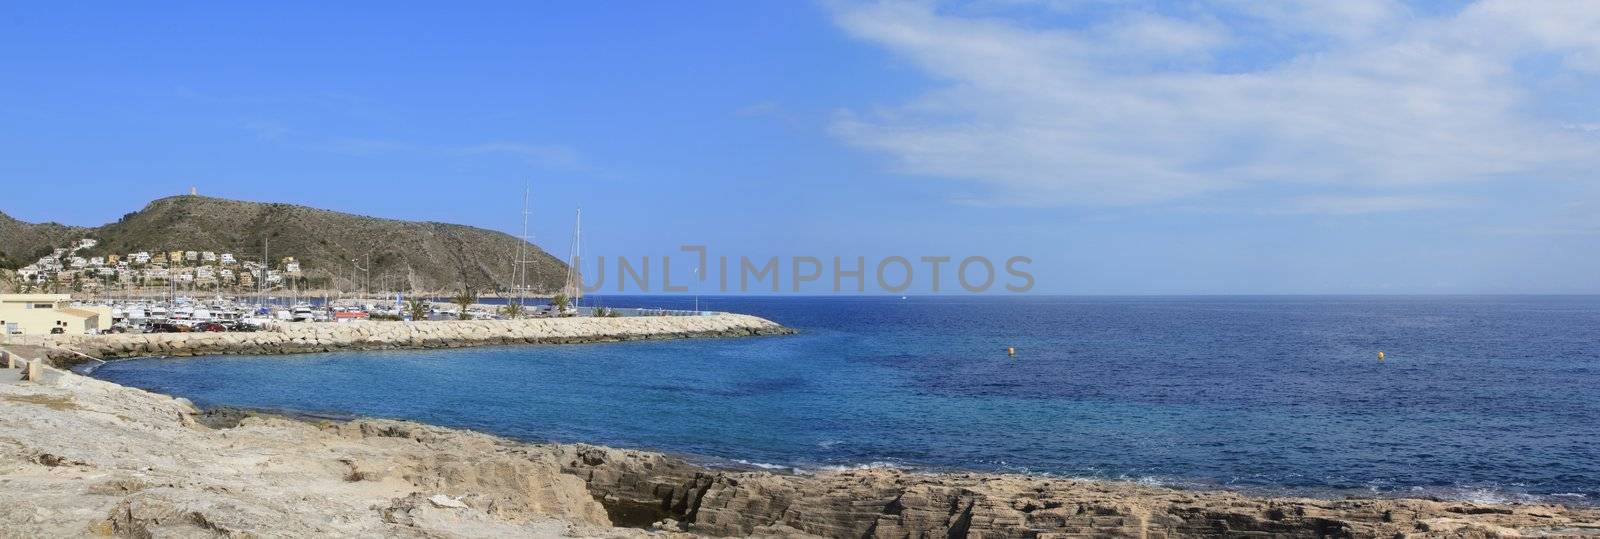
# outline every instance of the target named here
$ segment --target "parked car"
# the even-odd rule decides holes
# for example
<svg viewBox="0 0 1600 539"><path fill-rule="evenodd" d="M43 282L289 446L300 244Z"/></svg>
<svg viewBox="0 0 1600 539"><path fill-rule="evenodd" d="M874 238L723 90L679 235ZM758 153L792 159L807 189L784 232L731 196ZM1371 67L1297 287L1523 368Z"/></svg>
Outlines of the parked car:
<svg viewBox="0 0 1600 539"><path fill-rule="evenodd" d="M224 332L229 331L227 327L220 323L214 322L202 322L193 326L193 331L198 332Z"/></svg>
<svg viewBox="0 0 1600 539"><path fill-rule="evenodd" d="M59 326L55 326L50 330L50 334L65 334L65 328Z"/></svg>
<svg viewBox="0 0 1600 539"><path fill-rule="evenodd" d="M170 333L187 332L188 328L165 322L161 322L159 323L152 323L147 326L145 332L148 333Z"/></svg>

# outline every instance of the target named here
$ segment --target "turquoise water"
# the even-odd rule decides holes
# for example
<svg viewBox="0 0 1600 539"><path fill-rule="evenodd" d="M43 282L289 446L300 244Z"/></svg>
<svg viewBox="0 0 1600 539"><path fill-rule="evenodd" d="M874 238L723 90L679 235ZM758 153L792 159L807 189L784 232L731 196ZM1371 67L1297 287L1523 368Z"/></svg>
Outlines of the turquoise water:
<svg viewBox="0 0 1600 539"><path fill-rule="evenodd" d="M876 465L1009 471L1139 480L1181 486L1233 488L1256 492L1331 495L1355 493L1424 495L1497 500L1539 498L1587 505L1600 495L1600 297L1357 297L1023 298L703 298L706 308L758 314L800 329L800 335L764 338L126 361L106 365L96 376L213 405L412 419L522 438L636 447L785 468ZM691 298L603 298L610 305L688 307Z"/></svg>

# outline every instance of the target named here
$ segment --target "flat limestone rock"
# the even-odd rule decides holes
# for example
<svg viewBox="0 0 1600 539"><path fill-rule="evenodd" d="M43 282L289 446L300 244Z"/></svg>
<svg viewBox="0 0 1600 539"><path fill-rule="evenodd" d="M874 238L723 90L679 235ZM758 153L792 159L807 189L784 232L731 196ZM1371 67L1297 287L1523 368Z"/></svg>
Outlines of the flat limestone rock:
<svg viewBox="0 0 1600 539"><path fill-rule="evenodd" d="M320 425L276 417L245 417L232 428L212 429L193 419L198 412L189 402L63 372L56 385L15 384L0 387L4 413L0 413L0 537L76 537L85 535L314 537L319 536L483 537L568 535L571 530L609 530L611 525L603 507L589 495L582 480L563 473L549 449L519 447L485 435L396 422ZM426 501L408 519L391 519L402 500L425 492L446 507ZM64 399L71 407L48 405Z"/></svg>
<svg viewBox="0 0 1600 539"><path fill-rule="evenodd" d="M444 508L461 508L463 509L468 507L466 504L454 498L441 494L429 497L429 500L434 506Z"/></svg>

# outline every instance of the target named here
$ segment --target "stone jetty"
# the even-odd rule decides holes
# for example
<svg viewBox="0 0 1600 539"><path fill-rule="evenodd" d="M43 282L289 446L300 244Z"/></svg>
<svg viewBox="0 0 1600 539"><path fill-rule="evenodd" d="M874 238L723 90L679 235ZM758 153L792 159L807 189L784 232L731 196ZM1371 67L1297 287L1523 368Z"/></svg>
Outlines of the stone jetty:
<svg viewBox="0 0 1600 539"><path fill-rule="evenodd" d="M271 331L232 333L173 333L151 334L61 335L14 338L9 344L40 346L53 363L66 366L89 360L153 356L191 356L237 354L278 354L411 348L445 348L491 345L528 344L560 344L684 338L711 338L786 334L794 331L762 318L742 314L721 313L697 316L651 316L602 318L586 317L507 320L398 322L372 321L345 324L325 323L286 323Z"/></svg>

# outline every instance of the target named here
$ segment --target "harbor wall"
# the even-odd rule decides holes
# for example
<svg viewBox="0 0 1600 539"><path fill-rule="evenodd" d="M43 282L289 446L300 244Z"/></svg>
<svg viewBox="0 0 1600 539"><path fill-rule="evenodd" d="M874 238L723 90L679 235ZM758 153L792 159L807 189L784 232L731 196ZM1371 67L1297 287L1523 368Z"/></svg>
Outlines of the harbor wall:
<svg viewBox="0 0 1600 539"><path fill-rule="evenodd" d="M12 337L10 343L41 346L54 364L68 366L97 359L155 356L192 356L238 354L281 354L412 348L436 348L520 344L558 344L689 338L710 338L788 334L794 331L762 318L747 315L722 313L706 315L599 318L588 317L505 320L434 321L410 322L366 321L354 323L285 323L271 331L249 332L72 335Z"/></svg>

